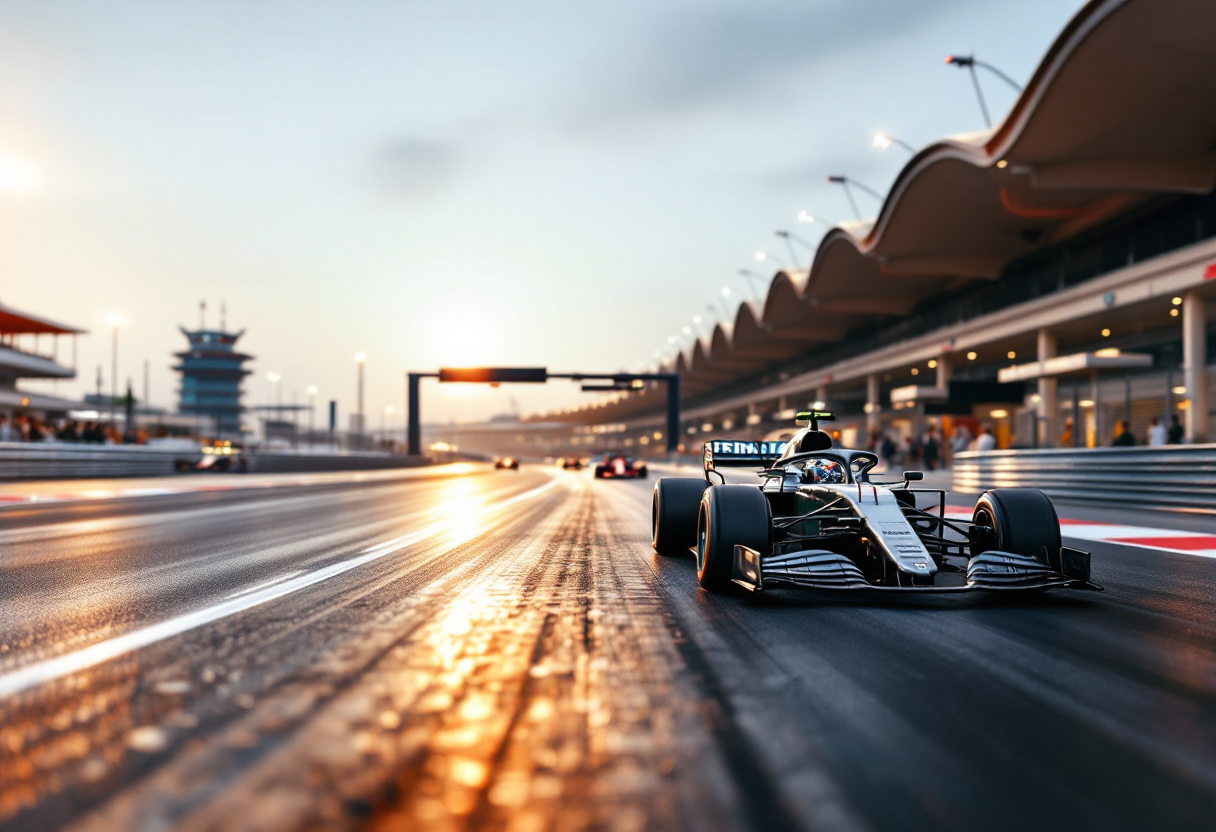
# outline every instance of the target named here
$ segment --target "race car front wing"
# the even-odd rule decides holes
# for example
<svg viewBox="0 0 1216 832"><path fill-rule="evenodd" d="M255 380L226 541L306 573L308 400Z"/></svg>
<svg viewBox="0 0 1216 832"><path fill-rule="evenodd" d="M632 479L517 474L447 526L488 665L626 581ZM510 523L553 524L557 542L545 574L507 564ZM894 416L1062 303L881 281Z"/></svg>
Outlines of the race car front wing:
<svg viewBox="0 0 1216 832"><path fill-rule="evenodd" d="M825 550L810 550L761 556L758 551L737 544L734 548L733 582L753 592L780 585L829 590L866 590L912 592L963 592L979 590L1005 591L1056 588L1083 589L1101 591L1102 587L1089 581L1089 553L1064 547L1060 551L1060 572L1033 558L1000 551L983 552L969 560L964 583L960 585L889 586L872 584L851 560L843 555Z"/></svg>

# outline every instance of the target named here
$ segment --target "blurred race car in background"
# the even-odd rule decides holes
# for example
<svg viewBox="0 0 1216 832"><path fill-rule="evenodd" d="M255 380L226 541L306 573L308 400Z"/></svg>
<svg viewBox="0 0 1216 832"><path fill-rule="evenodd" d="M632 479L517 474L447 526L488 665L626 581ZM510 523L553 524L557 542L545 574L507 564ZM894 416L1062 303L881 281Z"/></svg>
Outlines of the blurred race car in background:
<svg viewBox="0 0 1216 832"><path fill-rule="evenodd" d="M584 464L581 458L574 456L565 456L560 459L558 463L561 468L565 470L580 470L584 468Z"/></svg>
<svg viewBox="0 0 1216 832"><path fill-rule="evenodd" d="M595 478L636 478L643 479L648 476L648 470L645 462L637 461L623 453L610 451L603 456L602 460L595 465L594 474Z"/></svg>
<svg viewBox="0 0 1216 832"><path fill-rule="evenodd" d="M494 465L495 469L501 470L505 469L510 470L519 470L519 460L513 457L508 456L496 459Z"/></svg>

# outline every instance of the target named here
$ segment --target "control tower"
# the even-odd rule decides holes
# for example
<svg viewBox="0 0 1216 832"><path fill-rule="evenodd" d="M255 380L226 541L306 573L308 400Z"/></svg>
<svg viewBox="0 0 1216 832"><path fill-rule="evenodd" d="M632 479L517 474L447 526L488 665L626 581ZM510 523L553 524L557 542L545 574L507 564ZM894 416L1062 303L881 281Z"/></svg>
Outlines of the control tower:
<svg viewBox="0 0 1216 832"><path fill-rule="evenodd" d="M243 378L251 373L243 365L254 357L236 350L236 343L245 331L233 333L220 329L201 328L193 332L181 327L181 331L189 341L189 349L175 354L181 362L173 368L181 374L179 411L184 414L206 415L215 420L217 434L232 436L240 434L242 407L241 403Z"/></svg>

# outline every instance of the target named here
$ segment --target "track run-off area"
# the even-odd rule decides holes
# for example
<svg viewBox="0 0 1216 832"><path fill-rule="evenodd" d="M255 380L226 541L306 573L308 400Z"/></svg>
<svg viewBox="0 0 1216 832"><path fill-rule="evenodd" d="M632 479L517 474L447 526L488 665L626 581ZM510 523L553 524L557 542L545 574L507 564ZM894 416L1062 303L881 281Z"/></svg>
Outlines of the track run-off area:
<svg viewBox="0 0 1216 832"><path fill-rule="evenodd" d="M513 830L773 829L842 830L1211 829L1216 813L1216 552L1202 519L1134 514L1111 519L1061 507L1070 544L1093 551L1093 578L1105 592L897 597L784 590L711 596L697 587L691 558L663 558L649 547L651 481L596 481L588 474L527 465L517 472L467 465L366 476L215 478L216 487L63 494L0 508L0 830L498 829Z"/></svg>

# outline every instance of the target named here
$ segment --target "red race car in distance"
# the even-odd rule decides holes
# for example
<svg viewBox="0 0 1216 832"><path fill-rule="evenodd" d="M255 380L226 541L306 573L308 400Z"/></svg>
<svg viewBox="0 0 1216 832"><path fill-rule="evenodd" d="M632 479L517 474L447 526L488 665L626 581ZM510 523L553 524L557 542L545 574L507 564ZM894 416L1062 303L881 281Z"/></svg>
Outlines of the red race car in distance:
<svg viewBox="0 0 1216 832"><path fill-rule="evenodd" d="M596 463L594 471L595 478L631 478L644 479L649 475L646 464L620 452L609 452L604 455L601 461Z"/></svg>
<svg viewBox="0 0 1216 832"><path fill-rule="evenodd" d="M519 470L519 460L513 457L508 456L497 459L494 464L495 469L502 470Z"/></svg>

